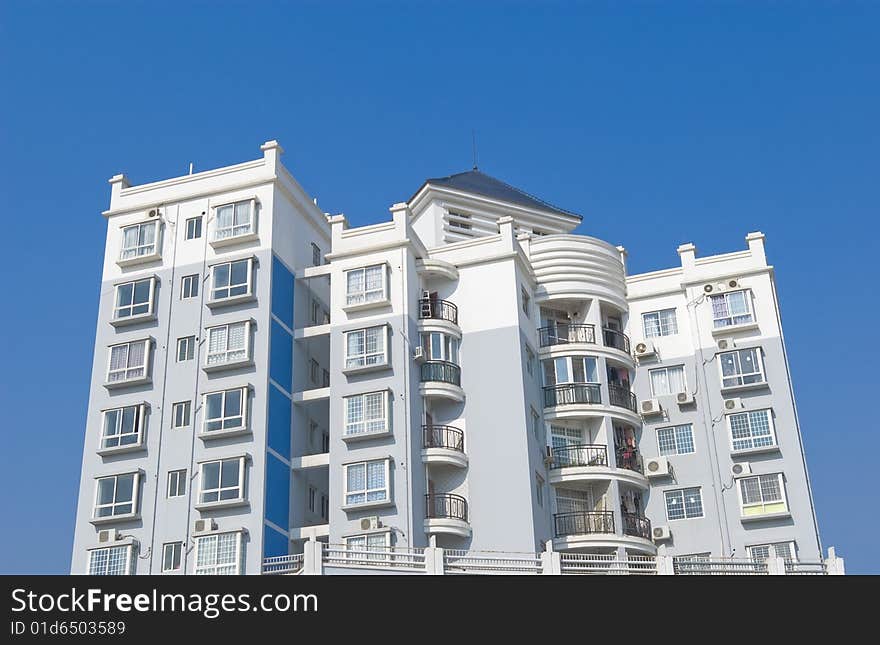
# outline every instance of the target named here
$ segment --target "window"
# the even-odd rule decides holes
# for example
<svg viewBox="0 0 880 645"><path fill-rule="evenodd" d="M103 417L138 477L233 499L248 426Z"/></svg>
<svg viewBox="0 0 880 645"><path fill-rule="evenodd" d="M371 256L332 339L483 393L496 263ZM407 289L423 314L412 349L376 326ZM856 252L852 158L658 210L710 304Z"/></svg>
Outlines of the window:
<svg viewBox="0 0 880 645"><path fill-rule="evenodd" d="M459 364L459 340L454 336L440 332L431 332L422 334L422 347L427 351L427 360L434 360L450 362L455 364Z"/></svg>
<svg viewBox="0 0 880 645"><path fill-rule="evenodd" d="M322 433L322 453L329 453L330 449L329 435L326 431Z"/></svg>
<svg viewBox="0 0 880 645"><path fill-rule="evenodd" d="M247 388L236 388L223 391L210 393L205 395L205 408L204 429L205 433L246 429Z"/></svg>
<svg viewBox="0 0 880 645"><path fill-rule="evenodd" d="M217 241L226 240L251 234L255 232L253 212L254 200L249 200L221 206L216 209L216 226L213 239Z"/></svg>
<svg viewBox="0 0 880 645"><path fill-rule="evenodd" d="M357 368L387 364L386 341L387 329L385 325L346 332L346 361L345 365L347 369Z"/></svg>
<svg viewBox="0 0 880 645"><path fill-rule="evenodd" d="M196 336L189 336L187 337L179 338L177 342L177 361L182 362L192 360L194 356L196 341Z"/></svg>
<svg viewBox="0 0 880 645"><path fill-rule="evenodd" d="M745 385L765 383L766 379L763 370L763 365L758 348L750 348L720 354L720 362L722 374L722 388L735 387Z"/></svg>
<svg viewBox="0 0 880 645"><path fill-rule="evenodd" d="M245 321L214 327L208 328L208 349L206 361L208 366L220 365L244 361L250 357L250 322Z"/></svg>
<svg viewBox="0 0 880 645"><path fill-rule="evenodd" d="M541 418L534 408L532 407L530 411L532 422L533 430L533 434L536 440L540 443L541 440L542 430Z"/></svg>
<svg viewBox="0 0 880 645"><path fill-rule="evenodd" d="M643 323L644 333L646 338L659 337L673 335L678 333L676 314L676 310L673 308L643 314Z"/></svg>
<svg viewBox="0 0 880 645"><path fill-rule="evenodd" d="M314 297L311 301L311 306L310 321L311 325L318 325L321 318L321 305Z"/></svg>
<svg viewBox="0 0 880 645"><path fill-rule="evenodd" d="M202 234L202 216L189 218L185 221L185 240L189 240L201 238Z"/></svg>
<svg viewBox="0 0 880 645"><path fill-rule="evenodd" d="M329 371L326 369L322 369L322 387L329 387L330 385L330 378Z"/></svg>
<svg viewBox="0 0 880 645"><path fill-rule="evenodd" d="M388 420L388 391L378 391L346 397L344 398L345 412L345 436L352 436L373 433L387 432L390 428Z"/></svg>
<svg viewBox="0 0 880 645"><path fill-rule="evenodd" d="M122 448L128 446L138 446L142 444L145 412L146 405L142 404L103 411L103 427L101 445L102 449Z"/></svg>
<svg viewBox="0 0 880 645"><path fill-rule="evenodd" d="M673 556L673 561L674 573L677 575L698 575L710 573L711 567L708 563L711 559L711 552L702 552L704 553L685 554Z"/></svg>
<svg viewBox="0 0 880 645"><path fill-rule="evenodd" d="M783 477L782 473L771 474L747 477L739 479L739 488L742 516L749 516L778 513L783 513L788 511L787 503L784 492Z"/></svg>
<svg viewBox="0 0 880 645"><path fill-rule="evenodd" d="M530 376L534 376L534 370L535 354L533 350L527 345L525 346L526 364L527 372Z"/></svg>
<svg viewBox="0 0 880 645"><path fill-rule="evenodd" d="M350 557L357 559L355 553L362 552L368 553L372 551L378 551L375 554L363 556L363 559L370 560L382 560L384 555L380 552L390 548L390 531L383 531L383 532L361 535L345 537L345 545Z"/></svg>
<svg viewBox="0 0 880 645"><path fill-rule="evenodd" d="M669 367L649 370L649 373L651 382L652 396L673 395L687 391L684 366Z"/></svg>
<svg viewBox="0 0 880 645"><path fill-rule="evenodd" d="M737 451L776 446L776 441L771 418L771 413L769 409L733 414L728 416L728 421L730 428L732 450Z"/></svg>
<svg viewBox="0 0 880 645"><path fill-rule="evenodd" d="M710 296L713 315L713 324L716 329L730 326L746 324L754 322L754 318L751 308L749 291L743 290Z"/></svg>
<svg viewBox="0 0 880 645"><path fill-rule="evenodd" d="M796 554L795 543L791 541L781 542L760 545L746 546L748 556L753 560L759 562L766 561L771 555L785 559L787 561L796 561Z"/></svg>
<svg viewBox="0 0 880 645"><path fill-rule="evenodd" d="M321 518L326 520L329 516L329 501L327 496L322 494L321 497Z"/></svg>
<svg viewBox="0 0 880 645"><path fill-rule="evenodd" d="M196 537L195 542L196 556L195 575L236 575L240 574L241 550L241 532L229 532Z"/></svg>
<svg viewBox="0 0 880 645"><path fill-rule="evenodd" d="M320 266L322 262L321 261L321 251L319 247L315 243L311 243L312 253L312 262L313 266Z"/></svg>
<svg viewBox="0 0 880 645"><path fill-rule="evenodd" d="M308 506L310 512L315 512L317 491L314 487L310 486L308 490Z"/></svg>
<svg viewBox="0 0 880 645"><path fill-rule="evenodd" d="M89 562L88 575L129 575L132 558L132 552L131 545L123 545L114 547L95 549L89 551Z"/></svg>
<svg viewBox="0 0 880 645"><path fill-rule="evenodd" d="M657 438L660 456L690 454L695 452L692 424L687 424L666 428L659 428L657 431Z"/></svg>
<svg viewBox="0 0 880 645"><path fill-rule="evenodd" d="M145 379L147 374L148 360L148 339L110 346L110 360L107 383L121 383L127 381Z"/></svg>
<svg viewBox="0 0 880 645"><path fill-rule="evenodd" d="M183 542L164 543L163 548L162 573L177 571L181 569Z"/></svg>
<svg viewBox="0 0 880 645"><path fill-rule="evenodd" d="M232 298L252 295L252 274L253 258L240 260L213 265L211 269L211 301L214 302Z"/></svg>
<svg viewBox="0 0 880 645"><path fill-rule="evenodd" d="M158 221L151 221L124 227L123 230L123 239L120 259L127 260L145 256L149 256L157 254L157 239Z"/></svg>
<svg viewBox="0 0 880 645"><path fill-rule="evenodd" d="M530 297L528 292L524 286L521 286L521 303L522 309L528 319L530 316Z"/></svg>
<svg viewBox="0 0 880 645"><path fill-rule="evenodd" d="M118 320L140 316L147 316L152 314L154 310L154 294L156 281L154 277L116 285L116 296L113 316L114 320Z"/></svg>
<svg viewBox="0 0 880 645"><path fill-rule="evenodd" d="M98 518L132 515L136 512L137 504L137 487L139 480L139 473L126 473L97 479L95 505L93 517Z"/></svg>
<svg viewBox="0 0 880 645"><path fill-rule="evenodd" d="M193 298L198 296L199 280L199 274L193 274L191 275L183 276L181 282L181 299L186 299Z"/></svg>
<svg viewBox="0 0 880 645"><path fill-rule="evenodd" d="M703 510L701 494L701 489L698 487L667 491L666 490L665 497L667 517L670 521L674 520L698 518L703 516Z"/></svg>
<svg viewBox="0 0 880 645"><path fill-rule="evenodd" d="M353 505L384 501L389 499L388 479L389 463L387 459L383 459L345 465L345 505Z"/></svg>
<svg viewBox="0 0 880 645"><path fill-rule="evenodd" d="M187 472L184 468L183 470L176 470L168 472L167 493L167 498L171 498L184 496L186 493Z"/></svg>
<svg viewBox="0 0 880 645"><path fill-rule="evenodd" d="M559 357L554 359L543 361L545 386L550 386L567 383L599 383L596 357Z"/></svg>
<svg viewBox="0 0 880 645"><path fill-rule="evenodd" d="M544 479L540 474L536 473L535 475L536 489L536 499L538 506L543 508L544 502Z"/></svg>
<svg viewBox="0 0 880 645"><path fill-rule="evenodd" d="M317 385L319 382L319 371L320 367L318 362L314 359L310 359L309 366L310 364L310 379L312 383Z"/></svg>
<svg viewBox="0 0 880 645"><path fill-rule="evenodd" d="M309 446L310 448L315 445L318 428L317 422L310 420L309 425Z"/></svg>
<svg viewBox="0 0 880 645"><path fill-rule="evenodd" d="M201 485L199 503L204 504L217 503L227 501L242 500L244 496L243 484L244 474L244 457L237 457L207 462L200 464L200 481Z"/></svg>
<svg viewBox="0 0 880 645"><path fill-rule="evenodd" d="M346 302L347 306L363 304L386 300L388 296L386 292L386 268L383 264L346 271Z"/></svg>
<svg viewBox="0 0 880 645"><path fill-rule="evenodd" d="M185 401L183 402L178 402L173 404L172 409L172 428L176 429L188 427L190 425L191 409L191 401Z"/></svg>

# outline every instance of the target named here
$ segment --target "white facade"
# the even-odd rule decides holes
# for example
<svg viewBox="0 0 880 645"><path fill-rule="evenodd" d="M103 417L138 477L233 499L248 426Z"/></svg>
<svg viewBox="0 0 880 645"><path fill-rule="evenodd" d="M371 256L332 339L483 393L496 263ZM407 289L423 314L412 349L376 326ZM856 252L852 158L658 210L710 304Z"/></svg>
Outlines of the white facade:
<svg viewBox="0 0 880 645"><path fill-rule="evenodd" d="M695 559L820 561L821 551L786 358L772 269L766 262L762 234L750 233L745 251L698 259L692 244L679 247L682 267L627 277L624 249L572 232L581 219L477 171L427 181L408 202L393 205L391 221L351 229L344 215L325 217L277 160L280 147L269 141L260 161L132 188L122 177L113 178L101 304L72 572L159 572L179 558L179 573L258 573L283 560L322 562L331 551L412 554L413 558L490 551L519 553L562 552L564 558L611 558L622 563L659 556L680 567ZM104 384L112 345L150 338L150 368L121 389ZM103 450L104 410L144 404L146 433L125 449ZM155 208L162 232L158 254L148 247L135 265L123 259L124 226L146 221ZM230 303L216 303L213 264L246 259L252 273L243 295L220 289ZM120 325L117 284L147 278L153 309L141 315L123 301L123 314L137 321ZM230 203L250 203L257 229L229 224L231 239L213 240L221 219L216 207ZM241 331L215 332L211 328L242 322L251 346L245 356L215 345ZM179 360L177 338L196 335L195 361ZM186 239L189 217L204 216L201 244ZM185 493L169 497L174 475L186 469ZM110 492L94 478L132 473ZM199 275L199 296L181 299L189 287L181 277ZM246 427L240 427L237 391L249 401ZM190 423L178 428L186 410L173 404L192 400ZM234 366L208 364L233 356ZM136 500L125 497L132 478ZM230 400L231 414L215 412Z"/></svg>

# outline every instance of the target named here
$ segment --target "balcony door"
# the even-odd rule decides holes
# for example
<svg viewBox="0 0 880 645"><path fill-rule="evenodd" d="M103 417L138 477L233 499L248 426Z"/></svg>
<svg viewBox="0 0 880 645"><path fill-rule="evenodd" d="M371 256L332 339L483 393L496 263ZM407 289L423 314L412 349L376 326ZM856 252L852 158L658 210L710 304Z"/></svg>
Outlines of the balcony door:
<svg viewBox="0 0 880 645"><path fill-rule="evenodd" d="M604 496L596 500L592 488L585 490L578 490L558 488L556 492L556 510L558 514L569 513L584 513L604 510Z"/></svg>
<svg viewBox="0 0 880 645"><path fill-rule="evenodd" d="M570 383L598 383L598 371L596 358L590 357L577 356L575 357L559 357L554 359L543 361L545 387Z"/></svg>

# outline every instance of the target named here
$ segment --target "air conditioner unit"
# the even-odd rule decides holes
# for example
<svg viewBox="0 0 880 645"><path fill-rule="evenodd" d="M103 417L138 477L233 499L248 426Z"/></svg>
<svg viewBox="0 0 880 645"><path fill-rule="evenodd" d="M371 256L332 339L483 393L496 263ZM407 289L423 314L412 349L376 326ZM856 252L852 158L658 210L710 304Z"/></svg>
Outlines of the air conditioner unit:
<svg viewBox="0 0 880 645"><path fill-rule="evenodd" d="M381 524L378 516L371 516L360 519L360 530L374 530L380 528Z"/></svg>
<svg viewBox="0 0 880 645"><path fill-rule="evenodd" d="M687 392L679 392L676 396L677 403L680 405L689 405L694 403L694 397L693 393Z"/></svg>
<svg viewBox="0 0 880 645"><path fill-rule="evenodd" d="M717 348L720 350L727 350L732 349L736 346L733 338L729 337L726 337L717 339Z"/></svg>
<svg viewBox="0 0 880 645"><path fill-rule="evenodd" d="M200 519L195 521L195 525L194 530L197 533L207 532L211 531L216 530L217 526L214 520L210 518Z"/></svg>
<svg viewBox="0 0 880 645"><path fill-rule="evenodd" d="M715 288L712 284L705 284L703 287L704 292L708 294L712 292L716 289Z"/></svg>
<svg viewBox="0 0 880 645"><path fill-rule="evenodd" d="M413 360L420 363L425 360L424 351L421 346L416 346L413 351Z"/></svg>
<svg viewBox="0 0 880 645"><path fill-rule="evenodd" d="M657 399L645 399L640 403L641 414L644 416L656 415L662 413L662 409Z"/></svg>
<svg viewBox="0 0 880 645"><path fill-rule="evenodd" d="M731 279L727 281L727 288L734 289L739 288L740 286L739 282L735 279Z"/></svg>
<svg viewBox="0 0 880 645"><path fill-rule="evenodd" d="M742 399L738 397L727 399L724 400L724 407L726 411L731 411L739 409L743 407Z"/></svg>
<svg viewBox="0 0 880 645"><path fill-rule="evenodd" d="M116 529L108 529L99 531L98 536L98 542L102 544L107 543L113 542L120 537Z"/></svg>
<svg viewBox="0 0 880 645"><path fill-rule="evenodd" d="M654 541L658 541L667 540L671 538L671 532L668 526L662 525L664 526L656 526L652 527L652 537Z"/></svg>
<svg viewBox="0 0 880 645"><path fill-rule="evenodd" d="M653 477L670 476L670 465L668 459L664 457L657 457L653 458L645 459L645 473L647 477Z"/></svg>
<svg viewBox="0 0 880 645"><path fill-rule="evenodd" d="M646 341L640 342L635 345L634 355L637 358L645 357L653 355L656 353L653 343Z"/></svg>
<svg viewBox="0 0 880 645"><path fill-rule="evenodd" d="M735 463L731 466L731 474L735 477L739 477L753 474L749 462L739 462Z"/></svg>
<svg viewBox="0 0 880 645"><path fill-rule="evenodd" d="M148 217L157 217L159 214L159 210L160 209L156 208L154 209L150 209L148 213Z"/></svg>

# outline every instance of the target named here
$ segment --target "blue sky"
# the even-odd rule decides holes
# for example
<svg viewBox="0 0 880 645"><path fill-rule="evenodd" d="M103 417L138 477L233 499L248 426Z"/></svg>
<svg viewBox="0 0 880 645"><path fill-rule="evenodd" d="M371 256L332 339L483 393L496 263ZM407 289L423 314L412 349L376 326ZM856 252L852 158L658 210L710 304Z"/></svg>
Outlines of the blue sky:
<svg viewBox="0 0 880 645"><path fill-rule="evenodd" d="M674 266L677 245L692 240L701 254L740 250L748 230L765 232L769 260L776 268L784 324L823 542L837 547L850 572L880 572L876 545L880 513L871 478L880 454L877 400L877 285L880 122L880 49L876 41L880 3L711 2L639 3L201 3L7 2L0 4L0 202L4 215L2 247L12 294L0 303L0 394L5 449L0 454L0 505L6 530L0 532L0 572L67 572L69 562L96 320L110 175L124 171L135 184L215 167L259 157L259 143L275 137L286 147L284 162L325 211L344 212L355 225L383 220L391 203L408 198L424 179L470 168L472 129L477 131L480 169L586 217L580 231L627 246L632 273Z"/></svg>

